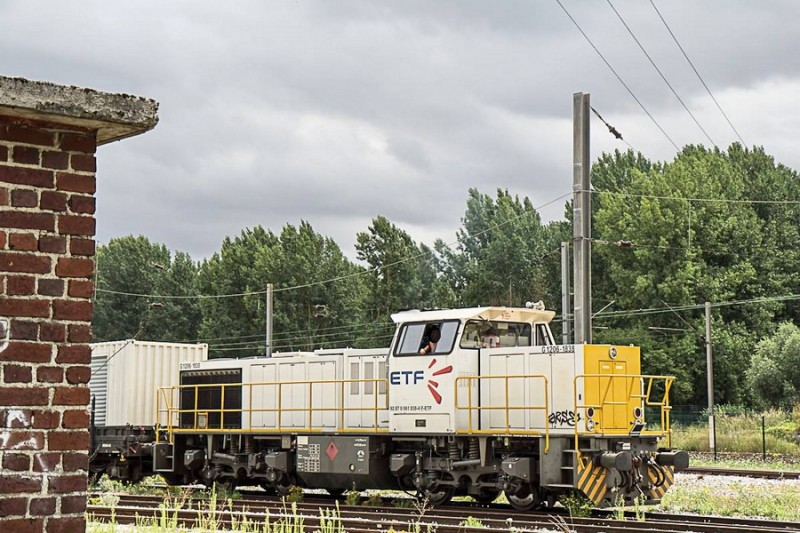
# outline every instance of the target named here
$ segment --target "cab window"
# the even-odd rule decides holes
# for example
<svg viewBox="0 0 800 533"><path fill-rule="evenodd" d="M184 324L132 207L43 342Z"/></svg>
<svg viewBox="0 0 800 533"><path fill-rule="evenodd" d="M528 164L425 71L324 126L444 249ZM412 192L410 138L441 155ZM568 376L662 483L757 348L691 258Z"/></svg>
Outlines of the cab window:
<svg viewBox="0 0 800 533"><path fill-rule="evenodd" d="M449 354L453 349L459 325L459 320L406 324L401 327L395 352L395 356L425 356ZM432 340L439 338L435 342Z"/></svg>
<svg viewBox="0 0 800 533"><path fill-rule="evenodd" d="M460 347L466 349L472 349L497 347L531 346L531 326L527 323L472 320L467 322L460 340Z"/></svg>

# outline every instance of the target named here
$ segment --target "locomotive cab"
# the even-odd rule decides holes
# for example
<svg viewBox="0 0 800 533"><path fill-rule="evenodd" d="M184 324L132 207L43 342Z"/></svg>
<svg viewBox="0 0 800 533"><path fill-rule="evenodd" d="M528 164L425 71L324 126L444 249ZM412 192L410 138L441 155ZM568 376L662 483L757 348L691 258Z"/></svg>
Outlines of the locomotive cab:
<svg viewBox="0 0 800 533"><path fill-rule="evenodd" d="M482 386L478 376L483 375L481 351L498 348L529 348L533 346L553 346L553 337L548 325L555 312L544 310L544 305L537 305L532 309L488 307L426 311L408 311L391 315L398 326L389 354L390 424L390 430L395 433L452 434L461 431L481 428L481 417L478 409Z"/></svg>

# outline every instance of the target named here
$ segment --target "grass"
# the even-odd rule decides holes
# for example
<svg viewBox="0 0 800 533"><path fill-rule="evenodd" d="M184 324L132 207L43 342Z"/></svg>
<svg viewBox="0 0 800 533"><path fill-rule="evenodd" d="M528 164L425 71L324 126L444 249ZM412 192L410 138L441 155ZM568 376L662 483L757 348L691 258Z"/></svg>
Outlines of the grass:
<svg viewBox="0 0 800 533"><path fill-rule="evenodd" d="M800 412L786 413L774 410L759 414L726 414L724 408L722 413L716 416L716 438L718 451L737 453L761 453L764 444L769 455L800 455L800 446L795 438L800 431ZM709 432L706 424L694 425L683 425L675 423L672 428L672 447L688 451L702 452L709 451ZM762 415L764 420L765 432L762 434Z"/></svg>
<svg viewBox="0 0 800 533"><path fill-rule="evenodd" d="M697 455L693 454L690 460L691 466L757 470L783 471L796 472L800 471L800 462L786 462L779 457L768 455L766 461L762 460L761 455L753 456L752 458L719 456L716 461L711 457Z"/></svg>
<svg viewBox="0 0 800 533"><path fill-rule="evenodd" d="M800 521L800 484L774 480L744 481L734 478L717 478L713 476L707 476L702 480L695 476L682 476L678 482L667 492L658 509L667 512L683 512L738 517L760 517L778 520Z"/></svg>

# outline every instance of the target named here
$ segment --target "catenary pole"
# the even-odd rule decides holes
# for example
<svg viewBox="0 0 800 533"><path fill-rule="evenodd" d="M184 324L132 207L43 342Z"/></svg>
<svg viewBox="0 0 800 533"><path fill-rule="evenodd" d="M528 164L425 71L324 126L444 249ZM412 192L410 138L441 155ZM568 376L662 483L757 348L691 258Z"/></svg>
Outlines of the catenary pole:
<svg viewBox="0 0 800 533"><path fill-rule="evenodd" d="M713 362L712 353L711 320L711 306L710 302L705 302L705 342L706 352L707 374L708 413L709 419L709 443L710 451L716 453L715 431L714 400Z"/></svg>
<svg viewBox="0 0 800 533"><path fill-rule="evenodd" d="M590 98L588 93L574 93L573 98L573 245L574 285L574 340L575 344L591 343L591 213L590 170L590 114Z"/></svg>
<svg viewBox="0 0 800 533"><path fill-rule="evenodd" d="M265 308L266 309L265 324L265 343L266 341L265 357L269 358L272 354L273 318L273 283L267 284Z"/></svg>
<svg viewBox="0 0 800 533"><path fill-rule="evenodd" d="M561 285L562 295L562 342L565 346L570 343L570 276L569 249L569 242L561 242L561 269L562 281Z"/></svg>

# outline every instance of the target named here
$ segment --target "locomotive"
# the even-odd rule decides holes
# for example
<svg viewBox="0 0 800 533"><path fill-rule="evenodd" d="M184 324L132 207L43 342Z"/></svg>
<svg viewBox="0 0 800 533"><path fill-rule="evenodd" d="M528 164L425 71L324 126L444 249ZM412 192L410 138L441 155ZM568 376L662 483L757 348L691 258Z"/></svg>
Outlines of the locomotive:
<svg viewBox="0 0 800 533"><path fill-rule="evenodd" d="M162 387L157 391L155 432L148 446L147 467L173 484L259 485L271 493L286 494L293 485L325 489L335 495L351 489L402 489L437 505L445 503L455 495L468 495L480 502L491 502L502 492L515 509L526 510L552 505L562 494L582 493L599 507L634 501L658 502L674 480L674 471L688 468L688 453L670 448L670 376L642 375L639 347L630 346L556 344L549 325L555 314L540 303L526 308L498 307L402 311L391 316L398 326L388 349L347 349L276 353L269 357L180 362L178 385Z"/></svg>

